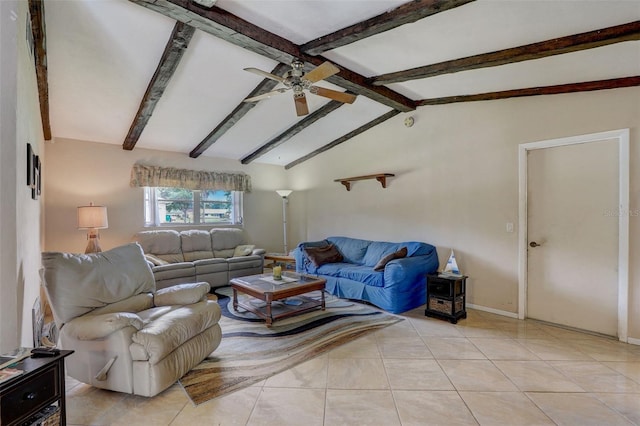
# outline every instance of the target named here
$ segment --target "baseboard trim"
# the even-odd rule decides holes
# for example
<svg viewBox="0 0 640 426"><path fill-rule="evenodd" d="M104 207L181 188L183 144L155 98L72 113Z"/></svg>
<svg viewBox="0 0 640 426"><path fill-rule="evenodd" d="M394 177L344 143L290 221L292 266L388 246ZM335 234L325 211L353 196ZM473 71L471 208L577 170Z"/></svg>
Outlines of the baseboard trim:
<svg viewBox="0 0 640 426"><path fill-rule="evenodd" d="M466 306L472 309L491 313L512 318L518 319L518 314L516 313L500 310L479 305L476 305L467 303Z"/></svg>
<svg viewBox="0 0 640 426"><path fill-rule="evenodd" d="M640 345L640 339L632 338L627 338L627 343L635 345Z"/></svg>
<svg viewBox="0 0 640 426"><path fill-rule="evenodd" d="M466 307L477 310L491 313L512 318L518 319L518 314L516 313L500 310L479 305L472 304L466 303ZM628 337L626 343L640 346L640 338L632 338ZM586 331L580 330L582 332Z"/></svg>

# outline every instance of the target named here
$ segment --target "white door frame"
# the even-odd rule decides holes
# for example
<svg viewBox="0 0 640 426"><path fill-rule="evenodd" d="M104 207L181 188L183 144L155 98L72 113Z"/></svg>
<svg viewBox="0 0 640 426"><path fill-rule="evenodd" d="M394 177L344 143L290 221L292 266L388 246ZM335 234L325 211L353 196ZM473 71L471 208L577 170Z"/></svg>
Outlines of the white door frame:
<svg viewBox="0 0 640 426"><path fill-rule="evenodd" d="M519 163L519 229L518 236L519 258L519 269L518 276L519 292L518 319L524 319L527 315L527 246L528 237L527 232L527 152L531 150L594 142L610 139L618 141L619 155L619 210L617 214L619 222L618 234L618 339L623 342L628 342L629 282L629 179L630 170L629 149L629 128L577 136L520 144L518 149Z"/></svg>

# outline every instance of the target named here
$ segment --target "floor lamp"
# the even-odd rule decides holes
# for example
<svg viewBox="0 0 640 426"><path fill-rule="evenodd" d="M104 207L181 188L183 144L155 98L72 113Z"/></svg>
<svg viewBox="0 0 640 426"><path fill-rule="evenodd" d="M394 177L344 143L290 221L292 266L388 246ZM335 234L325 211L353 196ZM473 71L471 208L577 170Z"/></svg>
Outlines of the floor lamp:
<svg viewBox="0 0 640 426"><path fill-rule="evenodd" d="M81 206L77 208L77 217L78 229L88 229L87 237L88 244L84 253L94 253L101 252L102 250L99 244L99 234L98 229L108 228L107 208L103 206L95 206L91 202L89 206Z"/></svg>
<svg viewBox="0 0 640 426"><path fill-rule="evenodd" d="M290 190L277 190L276 192L282 197L283 215L283 220L284 242L284 254L286 257L289 253L288 251L287 238L287 213L286 215L288 200L288 196L294 191Z"/></svg>

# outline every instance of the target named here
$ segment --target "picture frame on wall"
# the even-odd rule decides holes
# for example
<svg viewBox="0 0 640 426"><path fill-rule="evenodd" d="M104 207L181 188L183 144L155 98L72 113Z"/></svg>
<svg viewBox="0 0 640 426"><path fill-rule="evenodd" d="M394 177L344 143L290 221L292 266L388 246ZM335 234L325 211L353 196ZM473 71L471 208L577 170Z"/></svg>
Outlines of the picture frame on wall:
<svg viewBox="0 0 640 426"><path fill-rule="evenodd" d="M32 144L27 143L27 184L31 190L31 198L35 200L41 195L42 181L42 166L41 162L40 157L33 152Z"/></svg>
<svg viewBox="0 0 640 426"><path fill-rule="evenodd" d="M33 159L34 155L32 147L30 143L27 143L27 186L32 187L34 181L34 177L33 172L34 171L33 164Z"/></svg>
<svg viewBox="0 0 640 426"><path fill-rule="evenodd" d="M41 157L37 156L38 160L37 161L37 167L38 173L36 185L37 189L37 196L39 197L41 194L42 171L42 167L40 158Z"/></svg>
<svg viewBox="0 0 640 426"><path fill-rule="evenodd" d="M33 164L33 183L31 186L31 191L32 191L31 195L32 199L37 200L40 193L40 187L39 183L41 182L40 171L40 160L38 155L34 155L32 160Z"/></svg>

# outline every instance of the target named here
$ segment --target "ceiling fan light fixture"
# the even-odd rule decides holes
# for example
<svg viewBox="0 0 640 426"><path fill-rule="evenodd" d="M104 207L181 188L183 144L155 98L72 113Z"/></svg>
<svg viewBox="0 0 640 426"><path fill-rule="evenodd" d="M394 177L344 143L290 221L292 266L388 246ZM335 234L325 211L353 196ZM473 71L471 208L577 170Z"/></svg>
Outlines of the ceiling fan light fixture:
<svg viewBox="0 0 640 426"><path fill-rule="evenodd" d="M245 99L244 102L253 102L268 98L272 95L278 93L282 93L287 90L292 90L296 108L296 112L298 116L307 115L309 112L304 90L308 90L310 93L337 101L352 104L356 99L356 95L348 92L341 92L317 86L313 86L313 84L340 72L339 68L330 62L326 61L307 73L304 70L304 63L296 58L291 64L291 69L285 73L282 77L254 68L244 68L244 70L282 83L285 87L270 92Z"/></svg>

